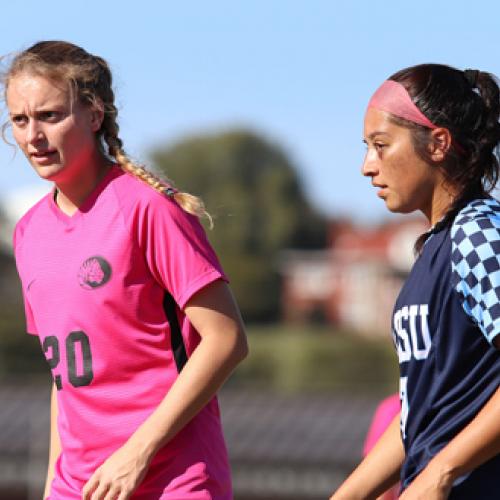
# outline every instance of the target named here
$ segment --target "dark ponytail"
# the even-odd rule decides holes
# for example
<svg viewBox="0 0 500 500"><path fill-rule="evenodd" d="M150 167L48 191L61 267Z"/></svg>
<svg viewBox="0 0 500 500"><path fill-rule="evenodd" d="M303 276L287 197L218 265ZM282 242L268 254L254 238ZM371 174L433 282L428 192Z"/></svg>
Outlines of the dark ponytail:
<svg viewBox="0 0 500 500"><path fill-rule="evenodd" d="M461 71L448 66L436 64L424 64L404 69L392 75L389 79L401 83L407 90L415 104L431 122L450 131L452 138L452 143L445 159L440 165L447 183L459 192L445 215L436 225L434 231L451 225L457 213L473 199L488 197L499 179L500 105L500 94L498 84L490 73L474 70ZM428 151L430 139L430 129L396 117L390 117L397 124L411 129L413 142L417 153L424 161L431 163ZM417 241L415 247L419 253L429 233L425 233Z"/></svg>

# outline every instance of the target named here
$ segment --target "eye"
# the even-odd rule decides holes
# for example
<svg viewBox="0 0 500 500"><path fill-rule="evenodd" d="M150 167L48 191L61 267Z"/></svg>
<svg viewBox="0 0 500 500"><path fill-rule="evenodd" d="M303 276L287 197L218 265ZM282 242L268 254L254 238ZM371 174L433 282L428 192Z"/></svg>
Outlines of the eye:
<svg viewBox="0 0 500 500"><path fill-rule="evenodd" d="M374 146L377 151L379 151L383 150L386 146L386 143L376 142L375 141Z"/></svg>
<svg viewBox="0 0 500 500"><path fill-rule="evenodd" d="M50 122L54 122L58 121L59 117L60 116L58 112L52 111L42 111L44 112L40 112L38 118L42 121Z"/></svg>
<svg viewBox="0 0 500 500"><path fill-rule="evenodd" d="M26 124L28 119L26 115L14 115L12 116L11 117L11 122L15 125L19 127L20 127Z"/></svg>

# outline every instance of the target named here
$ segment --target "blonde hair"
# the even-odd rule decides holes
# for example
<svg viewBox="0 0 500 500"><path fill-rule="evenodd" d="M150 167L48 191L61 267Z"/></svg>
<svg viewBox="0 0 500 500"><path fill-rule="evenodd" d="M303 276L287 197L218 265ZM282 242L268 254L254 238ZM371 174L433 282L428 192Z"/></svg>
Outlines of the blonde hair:
<svg viewBox="0 0 500 500"><path fill-rule="evenodd" d="M118 111L115 105L114 93L112 87L112 74L106 61L100 57L90 54L80 47L65 41L42 41L21 52L15 56L4 78L4 92L7 92L9 81L15 76L26 72L42 76L52 81L67 83L72 99L77 99L84 105L100 108L105 112L102 124L96 134L99 146L103 154L113 160L126 172L138 178L160 193L172 198L187 212L196 216L207 217L212 228L212 220L201 199L189 193L177 191L169 180L165 180L149 171L142 165L131 160L125 152L119 134L119 126L117 122Z"/></svg>

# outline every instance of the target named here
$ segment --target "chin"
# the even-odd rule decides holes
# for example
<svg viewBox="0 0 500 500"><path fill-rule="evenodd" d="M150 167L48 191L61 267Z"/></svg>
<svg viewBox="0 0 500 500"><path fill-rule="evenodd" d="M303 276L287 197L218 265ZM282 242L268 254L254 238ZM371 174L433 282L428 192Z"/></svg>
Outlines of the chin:
<svg viewBox="0 0 500 500"><path fill-rule="evenodd" d="M390 201L386 199L384 200L386 208L391 212L396 213L400 212L399 211L399 207L395 204L390 202Z"/></svg>
<svg viewBox="0 0 500 500"><path fill-rule="evenodd" d="M393 213L402 214L408 214L416 211L417 209L406 207L401 207L399 206L395 207L391 207L387 205L388 210Z"/></svg>
<svg viewBox="0 0 500 500"><path fill-rule="evenodd" d="M390 212L395 213L406 214L415 211L415 209L404 205L393 202L391 204L391 201L386 199L385 201L386 207Z"/></svg>
<svg viewBox="0 0 500 500"><path fill-rule="evenodd" d="M32 166L36 172L41 178L46 180L53 181L58 175L61 172L62 168L60 165L46 165L48 166L34 165L32 163Z"/></svg>

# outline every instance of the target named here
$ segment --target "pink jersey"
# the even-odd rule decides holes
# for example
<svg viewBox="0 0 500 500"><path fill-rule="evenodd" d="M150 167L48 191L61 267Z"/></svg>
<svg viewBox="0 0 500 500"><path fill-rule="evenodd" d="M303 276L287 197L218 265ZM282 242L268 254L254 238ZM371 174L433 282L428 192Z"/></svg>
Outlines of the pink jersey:
<svg viewBox="0 0 500 500"><path fill-rule="evenodd" d="M364 445L363 454L365 457L372 449L396 416L400 411L401 408L399 396L398 394L394 394L382 400L377 407L368 431Z"/></svg>
<svg viewBox="0 0 500 500"><path fill-rule="evenodd" d="M377 407L364 443L363 454L365 457L369 453L384 433L393 420L400 411L401 408L399 396L398 394L393 394L382 401ZM398 482L398 484L390 488L376 499L379 500L396 500L399 496L399 491L400 487Z"/></svg>
<svg viewBox="0 0 500 500"><path fill-rule="evenodd" d="M195 293L213 281L226 278L197 218L186 213L177 204L115 166L71 218L61 212L49 194L27 213L17 225L14 238L15 254L24 294L28 332L38 335L58 390L58 427L63 449L57 462L50 500L80 499L82 487L101 463L126 441L137 428L157 407L175 380L186 359L198 345L200 337L183 313L184 306ZM228 499L232 498L229 465L215 397L178 435L160 450L151 463L147 475L134 495L134 500L181 499Z"/></svg>

